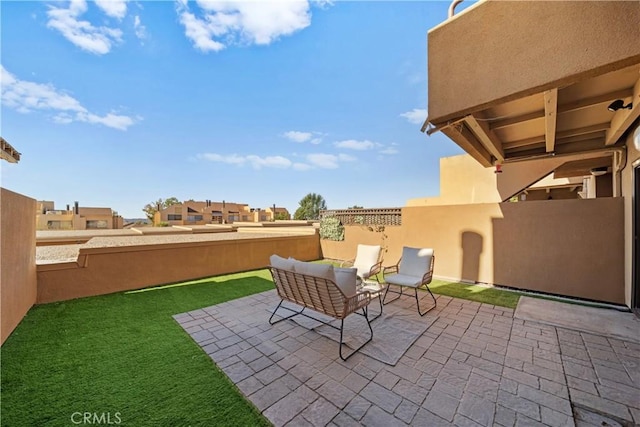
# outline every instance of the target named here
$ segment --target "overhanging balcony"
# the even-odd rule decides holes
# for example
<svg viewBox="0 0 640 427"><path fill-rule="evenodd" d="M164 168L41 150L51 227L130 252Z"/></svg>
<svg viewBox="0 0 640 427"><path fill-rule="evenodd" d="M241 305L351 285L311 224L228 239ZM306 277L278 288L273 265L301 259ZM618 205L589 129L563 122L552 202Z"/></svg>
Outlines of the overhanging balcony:
<svg viewBox="0 0 640 427"><path fill-rule="evenodd" d="M531 158L609 150L621 144L621 137L640 114L640 1L576 2L571 1L541 2L531 1L519 2L481 1L428 32L428 65L429 115L424 129L429 133L440 130L485 166ZM612 112L608 107L617 99L620 108Z"/></svg>

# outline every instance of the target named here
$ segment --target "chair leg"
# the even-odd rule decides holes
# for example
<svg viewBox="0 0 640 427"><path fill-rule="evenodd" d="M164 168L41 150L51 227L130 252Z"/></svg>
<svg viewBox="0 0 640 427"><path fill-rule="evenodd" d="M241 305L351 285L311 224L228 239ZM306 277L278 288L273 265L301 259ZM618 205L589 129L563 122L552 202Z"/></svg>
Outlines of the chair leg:
<svg viewBox="0 0 640 427"><path fill-rule="evenodd" d="M418 288L415 288L415 296L418 312L420 316L424 316L425 315L430 311L436 308L437 304L436 300L433 294L427 285L425 285L426 288L434 302L434 305L430 308L424 312L421 312L420 307L418 295Z"/></svg>
<svg viewBox="0 0 640 427"><path fill-rule="evenodd" d="M273 312L269 319L269 323L272 325L291 318L302 313L304 311L305 307L303 307L300 311L296 311L290 308L282 306L283 301L285 300L281 300L274 311ZM284 317L276 321L272 321L273 317L277 314L275 313L281 308L294 312L290 316Z"/></svg>
<svg viewBox="0 0 640 427"><path fill-rule="evenodd" d="M342 350L344 344L343 340L344 320L345 319L341 319L340 331L339 352L340 357L344 362L356 353L372 340L373 336L373 333L368 315L368 311L366 307L363 310L363 314L367 322L368 327L370 331L370 338L357 348L350 353L345 357Z"/></svg>
<svg viewBox="0 0 640 427"><path fill-rule="evenodd" d="M386 302L386 298L390 288L393 285L387 284L387 285L382 302L385 305L394 301L400 298L403 294L403 288L404 287L400 286L400 292L394 291L391 292L394 293L398 294L398 296Z"/></svg>

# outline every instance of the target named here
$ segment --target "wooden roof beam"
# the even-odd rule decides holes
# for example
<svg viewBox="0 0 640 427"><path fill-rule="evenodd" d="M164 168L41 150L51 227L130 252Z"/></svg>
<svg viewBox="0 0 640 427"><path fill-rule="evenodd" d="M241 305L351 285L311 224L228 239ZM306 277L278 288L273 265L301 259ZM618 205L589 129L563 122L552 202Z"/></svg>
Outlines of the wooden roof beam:
<svg viewBox="0 0 640 427"><path fill-rule="evenodd" d="M591 97L563 104L558 105L557 110L558 115L563 114L597 105L608 103L616 99L623 99L632 96L632 89L623 89L617 91ZM525 114L491 122L489 127L493 130L499 129L519 124L523 122L545 118L545 110L540 110Z"/></svg>
<svg viewBox="0 0 640 427"><path fill-rule="evenodd" d="M556 88L544 92L545 110L545 138L546 152L550 153L554 151L555 147L557 120L557 109L558 89Z"/></svg>
<svg viewBox="0 0 640 427"><path fill-rule="evenodd" d="M612 145L616 143L623 134L640 115L640 79L638 79L634 85L633 96L629 99L625 99L625 104L632 103L632 109L621 109L616 111L611 121L611 125L607 132L605 139L605 145Z"/></svg>
<svg viewBox="0 0 640 427"><path fill-rule="evenodd" d="M444 134L459 145L463 150L469 154L484 167L489 167L493 165L491 154L487 150L477 139L475 135L471 132L463 122L456 125L446 127L441 130Z"/></svg>
<svg viewBox="0 0 640 427"><path fill-rule="evenodd" d="M500 162L504 162L504 154L501 141L489 127L487 123L477 119L472 115L467 115L464 119L470 129L477 137L479 141L496 160Z"/></svg>

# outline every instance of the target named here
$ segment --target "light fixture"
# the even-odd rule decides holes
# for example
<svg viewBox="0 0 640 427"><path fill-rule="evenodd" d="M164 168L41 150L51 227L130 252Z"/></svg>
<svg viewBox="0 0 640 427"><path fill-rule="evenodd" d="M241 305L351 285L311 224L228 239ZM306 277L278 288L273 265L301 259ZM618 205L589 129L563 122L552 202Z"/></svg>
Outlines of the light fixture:
<svg viewBox="0 0 640 427"><path fill-rule="evenodd" d="M630 104L624 105L624 101L622 99L618 99L614 101L608 106L608 111L614 112L620 109L631 109L632 107L632 102L628 103Z"/></svg>
<svg viewBox="0 0 640 427"><path fill-rule="evenodd" d="M607 173L608 171L608 167L606 166L602 166L604 167L600 167L592 168L590 171L591 175L596 176L601 176Z"/></svg>
<svg viewBox="0 0 640 427"><path fill-rule="evenodd" d="M501 170L502 165L500 164L496 164L495 166L495 170L494 172L495 174L499 174L502 173L502 168Z"/></svg>

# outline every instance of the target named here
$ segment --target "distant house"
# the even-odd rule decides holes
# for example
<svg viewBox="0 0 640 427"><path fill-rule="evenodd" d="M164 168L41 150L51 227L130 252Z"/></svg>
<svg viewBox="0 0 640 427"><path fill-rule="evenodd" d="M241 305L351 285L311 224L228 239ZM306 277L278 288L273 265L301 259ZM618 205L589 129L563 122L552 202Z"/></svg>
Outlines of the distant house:
<svg viewBox="0 0 640 427"><path fill-rule="evenodd" d="M287 209L283 207L271 207L263 209L259 208L251 208L249 205L229 202L214 202L210 200L202 201L195 201L191 200L176 204L161 210L156 213L154 219L154 225L158 225L162 223L166 223L170 225L195 225L218 224L228 224L236 222L259 222L272 221L276 219L276 214L284 218L282 219L290 219L290 215Z"/></svg>
<svg viewBox="0 0 640 427"><path fill-rule="evenodd" d="M36 230L80 230L103 229L123 229L123 218L110 208L98 207L80 207L76 201L72 209L68 204L65 210L55 209L54 202L50 201L38 201L36 213Z"/></svg>

